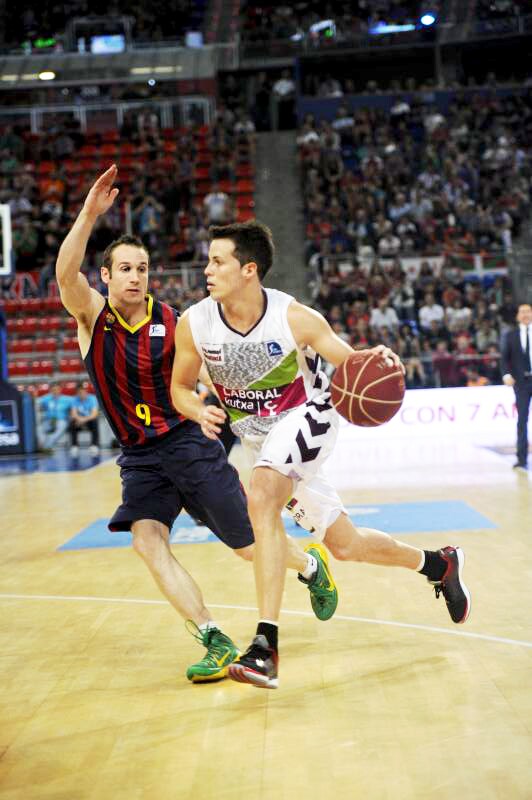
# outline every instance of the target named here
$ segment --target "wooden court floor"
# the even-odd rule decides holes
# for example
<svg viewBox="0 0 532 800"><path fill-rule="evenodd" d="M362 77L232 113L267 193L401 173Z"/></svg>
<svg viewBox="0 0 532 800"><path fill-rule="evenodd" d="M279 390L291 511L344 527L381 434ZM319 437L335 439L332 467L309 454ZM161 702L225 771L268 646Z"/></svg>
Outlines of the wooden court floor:
<svg viewBox="0 0 532 800"><path fill-rule="evenodd" d="M466 576L473 598L472 614L465 626L454 626L422 577L402 570L333 562L341 599L336 617L324 624L311 615L306 589L290 574L287 581L281 625L280 689L272 692L226 681L206 686L190 686L183 674L201 652L171 608L162 600L147 571L130 548L57 551L58 547L96 518L110 516L119 498L118 471L111 460L87 472L26 475L0 478L2 541L0 568L0 661L2 665L0 800L215 800L347 799L406 800L417 798L504 800L532 798L532 637L531 608L532 474L514 474L505 458L479 452L467 458L430 465L414 458L402 469L389 469L389 463L354 463L351 488L342 490L345 501L360 504L461 500L490 520L496 527L409 534L404 540L428 548L460 543L466 554ZM175 554L198 580L217 619L242 647L250 641L256 619L252 569L218 543L175 545Z"/></svg>

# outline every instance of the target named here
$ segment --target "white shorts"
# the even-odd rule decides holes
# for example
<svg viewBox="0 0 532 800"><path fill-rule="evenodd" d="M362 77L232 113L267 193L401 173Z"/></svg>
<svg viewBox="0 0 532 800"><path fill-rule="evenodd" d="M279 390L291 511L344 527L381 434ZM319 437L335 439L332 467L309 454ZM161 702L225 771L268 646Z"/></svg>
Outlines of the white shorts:
<svg viewBox="0 0 532 800"><path fill-rule="evenodd" d="M294 480L294 494L285 507L299 525L310 532L318 539L322 540L328 528L333 524L340 514L346 511L336 490L323 475L322 466L334 448L338 434L339 418L334 408L324 398L316 398L292 411L280 420L263 440L253 440L244 436L242 442L244 449L252 460L253 467L269 467Z"/></svg>

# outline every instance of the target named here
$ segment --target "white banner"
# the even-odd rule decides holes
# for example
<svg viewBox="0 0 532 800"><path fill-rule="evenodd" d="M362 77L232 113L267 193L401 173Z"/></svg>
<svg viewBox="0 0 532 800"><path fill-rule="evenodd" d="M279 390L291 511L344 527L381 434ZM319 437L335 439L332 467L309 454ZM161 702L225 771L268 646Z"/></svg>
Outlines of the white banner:
<svg viewBox="0 0 532 800"><path fill-rule="evenodd" d="M371 428L358 427L342 420L339 437L339 444L364 441L384 442L391 439L434 438L457 439L478 445L515 445L517 413L515 406L515 395L512 388L504 386L487 386L483 387L407 390L401 409L391 421L382 426Z"/></svg>

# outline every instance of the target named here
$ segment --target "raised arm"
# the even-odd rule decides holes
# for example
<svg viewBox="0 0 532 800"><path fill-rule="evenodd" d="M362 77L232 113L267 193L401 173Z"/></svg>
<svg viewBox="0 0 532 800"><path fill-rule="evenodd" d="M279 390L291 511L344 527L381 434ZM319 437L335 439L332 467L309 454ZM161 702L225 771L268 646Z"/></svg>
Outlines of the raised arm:
<svg viewBox="0 0 532 800"><path fill-rule="evenodd" d="M205 405L195 390L202 366L202 360L197 351L193 340L187 312L179 320L175 333L175 352L171 384L171 394L174 405L181 414L199 424L203 432L208 438L215 439L220 432L226 415L222 409L212 405Z"/></svg>
<svg viewBox="0 0 532 800"><path fill-rule="evenodd" d="M113 165L95 181L89 192L82 208L73 226L60 247L56 265L56 276L63 304L70 313L81 323L88 327L103 306L104 301L102 296L90 287L84 275L79 271L84 258L87 244L94 225L98 216L106 212L110 208L119 192L113 185L117 172L117 167Z"/></svg>
<svg viewBox="0 0 532 800"><path fill-rule="evenodd" d="M288 321L296 342L301 346L306 345L310 347L324 359L337 367L350 355L355 352L353 348L336 335L325 318L318 312L298 302L292 302L288 310ZM389 348L383 345L379 345L367 351L380 354L385 358L390 360L396 365L404 369L399 357Z"/></svg>

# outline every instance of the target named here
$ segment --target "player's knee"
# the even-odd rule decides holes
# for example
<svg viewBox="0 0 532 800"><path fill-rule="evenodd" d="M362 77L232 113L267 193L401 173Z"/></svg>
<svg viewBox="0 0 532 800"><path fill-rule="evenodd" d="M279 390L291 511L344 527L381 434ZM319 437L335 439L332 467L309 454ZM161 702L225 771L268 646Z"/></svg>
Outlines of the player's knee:
<svg viewBox="0 0 532 800"><path fill-rule="evenodd" d="M364 555L364 548L363 541L357 536L351 536L347 539L342 537L335 538L326 536L324 543L325 543L328 549L335 559L341 561L358 561L362 562L365 560Z"/></svg>
<svg viewBox="0 0 532 800"><path fill-rule="evenodd" d="M144 528L136 530L133 526L132 532L133 534L133 541L132 545L135 552L145 561L150 562L156 558L161 546L165 546L163 538L157 528Z"/></svg>
<svg viewBox="0 0 532 800"><path fill-rule="evenodd" d="M328 544L328 549L335 559L340 561L359 560L353 557L352 549L344 545L346 544L333 542L333 543Z"/></svg>
<svg viewBox="0 0 532 800"><path fill-rule="evenodd" d="M239 556L241 558L246 561L253 561L254 545L250 545L245 547L236 549L234 551L235 555Z"/></svg>
<svg viewBox="0 0 532 800"><path fill-rule="evenodd" d="M265 519L270 516L277 516L283 510L286 500L284 497L278 497L273 489L266 485L255 485L249 492L247 497L248 505L248 513L255 527L256 522Z"/></svg>

